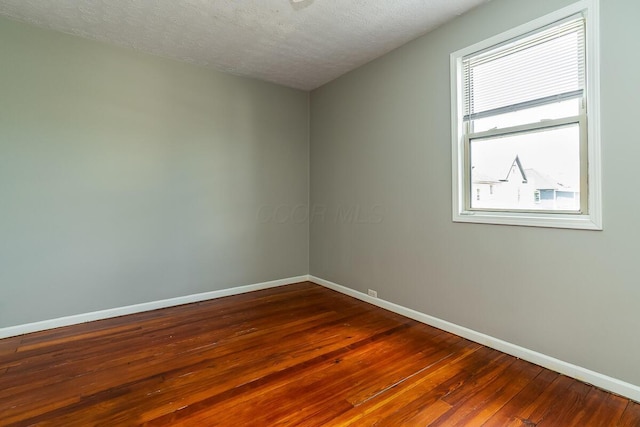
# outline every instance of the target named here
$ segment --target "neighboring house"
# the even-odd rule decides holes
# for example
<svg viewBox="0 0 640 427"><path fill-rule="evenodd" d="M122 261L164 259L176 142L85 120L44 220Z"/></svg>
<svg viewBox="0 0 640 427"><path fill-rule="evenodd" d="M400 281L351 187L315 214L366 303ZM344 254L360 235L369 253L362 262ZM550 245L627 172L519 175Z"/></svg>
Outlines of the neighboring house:
<svg viewBox="0 0 640 427"><path fill-rule="evenodd" d="M483 171L478 170L474 167L472 171L472 184L471 207L477 209L489 208L494 209L528 209L551 210L578 210L580 206L579 198L579 191L563 185L553 178L534 169L525 169L517 155L503 178L497 177Z"/></svg>

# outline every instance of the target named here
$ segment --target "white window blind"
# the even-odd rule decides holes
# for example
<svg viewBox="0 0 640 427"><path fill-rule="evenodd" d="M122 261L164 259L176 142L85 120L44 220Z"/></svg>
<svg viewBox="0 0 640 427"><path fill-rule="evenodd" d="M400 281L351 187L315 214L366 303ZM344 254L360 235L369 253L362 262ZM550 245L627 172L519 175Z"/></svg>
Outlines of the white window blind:
<svg viewBox="0 0 640 427"><path fill-rule="evenodd" d="M569 18L565 22L509 42L501 46L494 47L467 56L462 59L464 110L464 121L473 120L583 96L585 85L585 19L580 15Z"/></svg>

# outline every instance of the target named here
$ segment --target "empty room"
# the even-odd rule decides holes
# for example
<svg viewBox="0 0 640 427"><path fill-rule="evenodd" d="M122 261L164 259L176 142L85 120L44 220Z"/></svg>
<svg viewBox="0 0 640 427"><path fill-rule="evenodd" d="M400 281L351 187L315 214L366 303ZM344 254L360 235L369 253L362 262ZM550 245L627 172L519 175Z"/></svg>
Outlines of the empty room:
<svg viewBox="0 0 640 427"><path fill-rule="evenodd" d="M0 0L0 426L576 426L640 427L640 293L636 186L640 146L632 128L640 92L637 79L640 3L634 0L55 0Z"/></svg>

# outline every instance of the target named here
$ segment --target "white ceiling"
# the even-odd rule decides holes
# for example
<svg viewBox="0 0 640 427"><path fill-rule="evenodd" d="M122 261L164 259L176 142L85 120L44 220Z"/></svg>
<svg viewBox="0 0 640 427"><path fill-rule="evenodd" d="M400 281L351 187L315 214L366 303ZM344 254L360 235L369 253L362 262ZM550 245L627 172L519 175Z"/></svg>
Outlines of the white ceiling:
<svg viewBox="0 0 640 427"><path fill-rule="evenodd" d="M450 19L489 0L156 0L0 0L0 14L43 27L132 48L150 53L203 65L234 74L256 78L300 89L311 90L431 30Z"/></svg>

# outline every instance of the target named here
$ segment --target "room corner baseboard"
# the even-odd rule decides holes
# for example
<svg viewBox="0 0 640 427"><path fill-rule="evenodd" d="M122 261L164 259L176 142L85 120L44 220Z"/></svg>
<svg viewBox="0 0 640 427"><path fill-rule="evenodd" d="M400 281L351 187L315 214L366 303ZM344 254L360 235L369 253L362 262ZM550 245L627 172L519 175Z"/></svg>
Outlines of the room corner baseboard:
<svg viewBox="0 0 640 427"><path fill-rule="evenodd" d="M57 318L53 319L8 327L0 328L0 339L35 332L66 326L148 311L185 304L197 302L234 295L301 282L310 280L308 274L294 277L236 287L178 297L126 306Z"/></svg>
<svg viewBox="0 0 640 427"><path fill-rule="evenodd" d="M308 279L312 282L355 298L407 317L448 332L541 366L630 399L640 403L640 386L629 383L552 357L455 324L417 311L379 298L375 298L350 288L310 275Z"/></svg>

